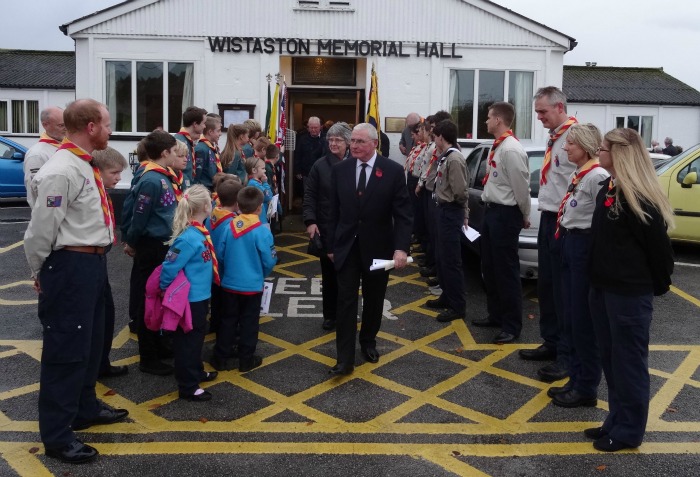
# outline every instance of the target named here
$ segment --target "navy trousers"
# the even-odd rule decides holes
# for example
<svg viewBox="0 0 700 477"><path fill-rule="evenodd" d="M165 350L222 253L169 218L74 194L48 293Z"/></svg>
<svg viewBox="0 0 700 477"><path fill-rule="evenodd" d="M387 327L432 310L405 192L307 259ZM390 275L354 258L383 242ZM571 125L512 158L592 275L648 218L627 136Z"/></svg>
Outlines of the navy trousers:
<svg viewBox="0 0 700 477"><path fill-rule="evenodd" d="M419 197L422 205L423 215L423 219L425 226L426 239L422 246L428 245L425 251L425 257L426 261L425 266L429 268L435 266L435 254L437 245L435 225L435 202L432 198L432 192L422 187Z"/></svg>
<svg viewBox="0 0 700 477"><path fill-rule="evenodd" d="M39 298L38 313L43 329L43 348L42 353L39 398L39 428L42 441L47 449L61 448L76 439L71 426L76 421L88 421L94 419L100 410L95 389L101 359L104 335L105 289L107 273L105 256L71 251L59 250L51 253L44 263L39 276L41 291Z"/></svg>
<svg viewBox="0 0 700 477"><path fill-rule="evenodd" d="M179 326L175 331L173 337L173 345L175 376L180 394L190 396L199 388L200 383L206 374L203 368L202 357L202 351L206 330L206 320L209 304L209 299L196 302L190 302L193 329L186 334Z"/></svg>
<svg viewBox="0 0 700 477"><path fill-rule="evenodd" d="M465 313L466 307L466 295L464 283L464 273L462 267L461 238L462 234L461 229L464 222L464 210L462 206L452 203L439 204L436 210L437 218L437 241L440 245L436 261L440 283L443 293L441 297L451 309L461 314Z"/></svg>
<svg viewBox="0 0 700 477"><path fill-rule="evenodd" d="M612 438L632 446L639 446L642 442L647 422L650 396L650 381L648 365L649 333L653 310L653 297L651 293L640 296L623 296L593 287L590 292L590 307L601 353L602 365L608 387L609 414L602 426Z"/></svg>
<svg viewBox="0 0 700 477"><path fill-rule="evenodd" d="M356 240L341 269L338 270L338 307L336 325L337 364L341 367L348 368L354 366L355 359L358 303L358 290L361 280L363 301L362 314L362 322L359 337L359 341L362 348L372 347L376 349L376 336L380 328L383 314L384 299L388 281L389 273L385 271L370 271L362 266L363 260Z"/></svg>
<svg viewBox="0 0 700 477"><path fill-rule="evenodd" d="M520 267L518 251L519 234L523 224L523 214L517 206L507 206L496 204L487 204L484 215L481 236L481 259L482 271L487 293L487 303L488 319L501 325L501 330L519 337L522 327L522 286L520 276Z"/></svg>
<svg viewBox="0 0 700 477"><path fill-rule="evenodd" d="M223 290L223 307L224 311L217 335L214 355L217 359L222 360L233 357L232 351L234 345L238 342L238 356L242 364L252 359L257 345L259 328L260 308L262 297L262 292L249 295Z"/></svg>
<svg viewBox="0 0 700 477"><path fill-rule="evenodd" d="M602 375L600 355L589 306L589 276L588 271L591 240L591 234L566 233L560 236L562 256L561 278L564 309L565 334L572 345L569 356L569 374L570 378L567 386L577 391L582 395L590 398L597 397L597 391Z"/></svg>
<svg viewBox="0 0 700 477"><path fill-rule="evenodd" d="M544 346L550 349L555 349L557 353L557 364L563 369L568 369L569 361L569 352L571 344L563 330L565 329L564 311L561 287L561 242L555 238L557 213L542 211L541 216L538 237L538 281L537 285L540 316L540 334L544 341Z"/></svg>
<svg viewBox="0 0 700 477"><path fill-rule="evenodd" d="M100 372L107 372L111 365L109 358L109 356L112 346L115 323L115 306L110 283L107 278L105 286L105 308L104 331L104 336L100 368Z"/></svg>

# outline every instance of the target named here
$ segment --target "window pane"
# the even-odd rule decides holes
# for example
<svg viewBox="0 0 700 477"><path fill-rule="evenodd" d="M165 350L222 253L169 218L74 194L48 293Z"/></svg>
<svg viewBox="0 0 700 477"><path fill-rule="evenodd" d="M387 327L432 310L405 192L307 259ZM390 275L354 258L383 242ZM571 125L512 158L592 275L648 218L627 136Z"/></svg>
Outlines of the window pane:
<svg viewBox="0 0 700 477"><path fill-rule="evenodd" d="M132 113L131 109L132 97L132 73L131 69L132 65L130 61L108 61L106 64L106 102L111 118L113 131L124 132L132 132Z"/></svg>
<svg viewBox="0 0 700 477"><path fill-rule="evenodd" d="M488 115L488 107L495 102L499 101L503 101L505 72L503 71L481 71L479 74L479 86L477 132L477 138L482 139L493 138L488 134L485 122Z"/></svg>
<svg viewBox="0 0 700 477"><path fill-rule="evenodd" d="M623 117L616 117L616 128L624 128L625 126L625 118Z"/></svg>
<svg viewBox="0 0 700 477"><path fill-rule="evenodd" d="M640 135L641 135L646 147L651 147L652 128L653 122L653 116L642 116L641 128Z"/></svg>
<svg viewBox="0 0 700 477"><path fill-rule="evenodd" d="M136 128L138 132L149 132L159 127L163 127L163 64L159 62L137 62L136 67Z"/></svg>
<svg viewBox="0 0 700 477"><path fill-rule="evenodd" d="M458 127L458 137L470 139L473 138L474 77L474 71L468 70L450 70L450 112L454 120L456 120Z"/></svg>
<svg viewBox="0 0 700 477"><path fill-rule="evenodd" d="M7 101L0 101L0 131L8 131L8 105Z"/></svg>
<svg viewBox="0 0 700 477"><path fill-rule="evenodd" d="M39 105L38 101L30 100L26 102L27 110L27 133L38 134L39 132Z"/></svg>
<svg viewBox="0 0 700 477"><path fill-rule="evenodd" d="M193 106L193 64L189 63L168 63L168 131L175 132L179 130L181 126L182 114L187 107Z"/></svg>
<svg viewBox="0 0 700 477"><path fill-rule="evenodd" d="M24 122L24 101L20 100L12 100L12 132L17 133L25 133Z"/></svg>
<svg viewBox="0 0 700 477"><path fill-rule="evenodd" d="M531 139L533 96L533 88L534 72L516 72L514 71L509 73L509 90L508 101L515 107L515 116L512 128L516 136L521 139Z"/></svg>
<svg viewBox="0 0 700 477"><path fill-rule="evenodd" d="M628 116L627 121L627 127L636 131L639 132L639 116Z"/></svg>

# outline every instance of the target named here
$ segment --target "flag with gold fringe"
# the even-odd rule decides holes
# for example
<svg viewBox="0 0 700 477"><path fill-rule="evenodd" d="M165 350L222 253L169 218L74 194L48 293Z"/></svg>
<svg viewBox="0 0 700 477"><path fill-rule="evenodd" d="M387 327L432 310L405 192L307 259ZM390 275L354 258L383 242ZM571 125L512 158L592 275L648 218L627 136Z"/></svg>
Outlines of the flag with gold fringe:
<svg viewBox="0 0 700 477"><path fill-rule="evenodd" d="M279 106L278 117L278 124L277 137L275 143L282 151L283 149L286 133L287 120L286 116L287 94L287 90L286 81L283 79L281 87L279 94L279 98L278 102Z"/></svg>
<svg viewBox="0 0 700 477"><path fill-rule="evenodd" d="M374 64L373 63L371 73L371 83L369 97L369 103L368 110L365 121L373 126L377 129L378 141L377 151L381 151L381 127L379 110L378 89L378 82Z"/></svg>

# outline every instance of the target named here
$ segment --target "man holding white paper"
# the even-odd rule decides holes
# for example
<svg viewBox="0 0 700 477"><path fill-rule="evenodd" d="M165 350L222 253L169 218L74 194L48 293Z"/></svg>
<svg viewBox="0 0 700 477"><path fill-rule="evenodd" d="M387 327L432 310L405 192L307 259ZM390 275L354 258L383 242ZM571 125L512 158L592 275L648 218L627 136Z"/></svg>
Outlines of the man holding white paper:
<svg viewBox="0 0 700 477"><path fill-rule="evenodd" d="M486 123L488 132L496 138L489 155L486 175L483 180L484 189L482 199L486 205L481 233L481 250L482 272L487 291L487 305L488 315L486 319L471 321L476 326L501 328L501 332L492 341L497 344L511 343L519 337L522 327L522 293L519 269L518 244L520 229L529 227L530 202L529 187L529 172L526 152L510 129L515 113L513 105L506 102L497 102L490 106Z"/></svg>

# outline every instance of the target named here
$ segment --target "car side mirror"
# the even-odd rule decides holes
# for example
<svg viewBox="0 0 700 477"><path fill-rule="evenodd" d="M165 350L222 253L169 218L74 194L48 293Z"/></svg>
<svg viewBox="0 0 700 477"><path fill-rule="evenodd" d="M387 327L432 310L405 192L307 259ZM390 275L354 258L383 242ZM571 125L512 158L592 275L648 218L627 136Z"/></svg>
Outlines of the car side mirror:
<svg viewBox="0 0 700 477"><path fill-rule="evenodd" d="M693 184L697 183L698 177L698 176L697 172L693 171L694 172L689 172L684 178L681 184L682 189L683 188L691 188Z"/></svg>
<svg viewBox="0 0 700 477"><path fill-rule="evenodd" d="M24 160L24 153L23 153L19 151L15 151L12 156L12 159L17 160Z"/></svg>

